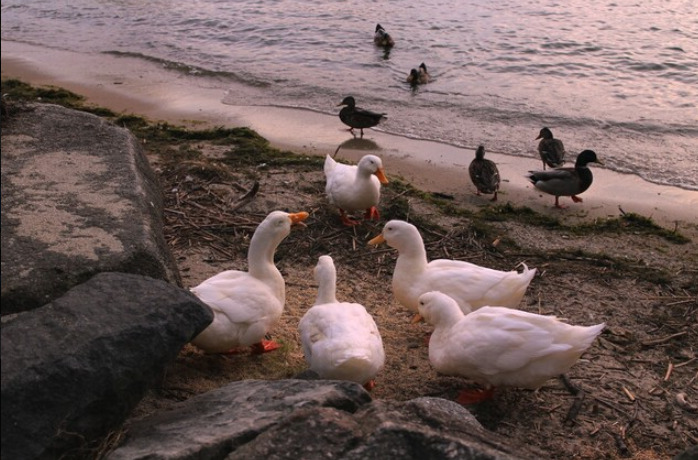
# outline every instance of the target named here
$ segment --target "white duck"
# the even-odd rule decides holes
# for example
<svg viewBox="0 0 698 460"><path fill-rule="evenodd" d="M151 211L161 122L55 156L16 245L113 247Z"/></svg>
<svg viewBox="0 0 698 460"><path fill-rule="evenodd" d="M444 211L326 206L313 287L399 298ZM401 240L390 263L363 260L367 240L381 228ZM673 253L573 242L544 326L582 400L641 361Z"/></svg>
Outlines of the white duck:
<svg viewBox="0 0 698 460"><path fill-rule="evenodd" d="M487 389L476 396L467 392L461 393L458 401L464 404L477 402L492 396L495 387L513 387L536 389L551 378L559 376L568 371L588 348L605 327L603 323L588 327L569 325L552 316L545 316L502 307L485 306L471 312L464 312L452 298L442 292L432 291L419 297L419 311L426 321L435 327L429 342L429 360L437 372L447 375L467 376Z"/></svg>
<svg viewBox="0 0 698 460"><path fill-rule="evenodd" d="M328 154L324 164L324 172L326 179L326 194L330 202L339 208L341 221L346 225L351 226L356 225L360 222L351 219L347 216L347 212L366 210L364 218L369 219L376 219L380 217L376 207L380 199L381 184L387 184L388 180L385 175L381 159L374 155L364 155L357 165L348 165L337 162Z"/></svg>
<svg viewBox="0 0 698 460"><path fill-rule="evenodd" d="M336 270L331 256L323 255L319 259L314 271L315 279L318 284L318 291L315 303L305 314L300 321L299 328L303 350L311 370L317 372L321 378L353 381L364 385L369 391L373 386L373 379L384 365L385 355L381 337L375 322L364 306L357 303L339 302L336 298Z"/></svg>
<svg viewBox="0 0 698 460"><path fill-rule="evenodd" d="M276 343L264 340L265 335L278 322L285 304L285 281L274 263L274 254L281 241L289 235L292 225L300 223L308 217L308 212L290 213L279 211L272 211L257 227L251 239L248 251L248 271L228 270L220 273L206 280L191 290L198 298L211 307L214 313L213 322L191 341L194 345L208 353L226 353L238 347L253 346L253 351L260 352L270 351L280 347Z"/></svg>
<svg viewBox="0 0 698 460"><path fill-rule="evenodd" d="M385 224L381 234L370 240L368 244L377 245L384 242L398 250L398 256L392 279L392 287L393 293L398 302L413 312L418 313L418 298L423 293L436 290L441 291L454 298L464 311L471 308L476 309L485 305L496 305L514 308L518 306L530 282L536 273L536 269L529 269L524 265L524 272L510 271L500 271L457 260L439 259L428 262L423 240L417 228L408 222L397 220L391 220Z"/></svg>

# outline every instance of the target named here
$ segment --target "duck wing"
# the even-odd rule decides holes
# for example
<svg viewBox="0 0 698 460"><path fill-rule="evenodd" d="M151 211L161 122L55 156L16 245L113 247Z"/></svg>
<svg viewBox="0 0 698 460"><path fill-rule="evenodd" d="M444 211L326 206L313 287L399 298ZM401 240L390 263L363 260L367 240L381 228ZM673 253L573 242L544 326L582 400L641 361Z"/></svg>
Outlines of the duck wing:
<svg viewBox="0 0 698 460"><path fill-rule="evenodd" d="M360 304L341 302L313 306L303 317L298 325L304 353L311 368L324 378L334 378L355 381L362 384L374 377L384 363L385 356L381 338L374 320Z"/></svg>
<svg viewBox="0 0 698 460"><path fill-rule="evenodd" d="M538 189L549 194L559 196L569 196L578 194L585 190L589 187L583 185L579 172L573 168L558 168L553 170L543 171L532 171L526 176L533 185Z"/></svg>
<svg viewBox="0 0 698 460"><path fill-rule="evenodd" d="M501 385L536 388L550 378L566 372L592 343L606 325L602 324L586 327L567 324L552 316L539 315L527 312L498 307L484 307L461 319L449 332L454 345L453 355L465 356L475 379L497 386Z"/></svg>
<svg viewBox="0 0 698 460"><path fill-rule="evenodd" d="M562 141L558 139L543 139L539 144L539 153L541 158L548 166L553 168L561 166L564 162L565 153L565 149Z"/></svg>
<svg viewBox="0 0 698 460"><path fill-rule="evenodd" d="M469 172L471 180L473 183L481 193L493 193L499 188L500 182L500 177L498 169L495 163L489 160L473 160L469 167Z"/></svg>
<svg viewBox="0 0 698 460"><path fill-rule="evenodd" d="M519 303L536 271L535 269L527 270L521 273L514 271L499 271L463 261L443 259L437 259L430 262L425 273L415 284L415 288L420 291L418 295L431 290L443 292L454 298L461 308L467 303L474 309L487 305L497 305L515 308Z"/></svg>
<svg viewBox="0 0 698 460"><path fill-rule="evenodd" d="M356 107L345 107L340 112L339 117L344 123L353 128L369 128L377 125L387 115Z"/></svg>

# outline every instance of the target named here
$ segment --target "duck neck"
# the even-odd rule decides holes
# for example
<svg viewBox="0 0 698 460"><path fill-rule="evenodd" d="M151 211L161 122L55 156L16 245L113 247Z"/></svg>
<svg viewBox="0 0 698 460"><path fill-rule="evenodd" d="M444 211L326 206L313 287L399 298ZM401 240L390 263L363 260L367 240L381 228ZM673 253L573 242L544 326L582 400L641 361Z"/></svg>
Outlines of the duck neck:
<svg viewBox="0 0 698 460"><path fill-rule="evenodd" d="M315 304L317 305L337 302L336 295L336 274L329 273L325 273L318 281L318 290Z"/></svg>
<svg viewBox="0 0 698 460"><path fill-rule="evenodd" d="M464 314L460 308L455 304L453 307L445 308L438 312L434 319L435 327L434 333L446 333L457 323L464 317Z"/></svg>
<svg viewBox="0 0 698 460"><path fill-rule="evenodd" d="M579 184L579 191L576 193L581 193L589 188L593 180L593 175L590 169L585 165L579 166L575 168L578 175L580 179Z"/></svg>
<svg viewBox="0 0 698 460"><path fill-rule="evenodd" d="M417 274L422 272L427 268L428 263L426 251L422 239L417 244L399 249L399 253L397 258L395 271L409 272Z"/></svg>
<svg viewBox="0 0 698 460"><path fill-rule="evenodd" d="M256 232L251 240L248 252L248 271L251 276L264 281L274 289L278 298L284 299L285 295L285 283L283 277L274 263L274 254L279 242L266 241Z"/></svg>

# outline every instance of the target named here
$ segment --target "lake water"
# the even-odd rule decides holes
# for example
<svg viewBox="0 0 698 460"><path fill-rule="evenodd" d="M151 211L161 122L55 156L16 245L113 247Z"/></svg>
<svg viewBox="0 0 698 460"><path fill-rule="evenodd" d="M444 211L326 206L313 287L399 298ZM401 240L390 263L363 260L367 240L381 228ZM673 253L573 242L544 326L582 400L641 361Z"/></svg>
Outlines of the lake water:
<svg viewBox="0 0 698 460"><path fill-rule="evenodd" d="M225 85L229 90L223 102L232 105L266 105L303 108L329 114L338 113L337 104L347 95L354 95L359 106L386 113L388 117L377 129L399 135L471 148L483 143L489 151L531 158L531 169L540 168L534 139L544 125L565 143L570 163L581 149L594 149L609 169L636 174L652 182L698 191L698 3L694 0L549 0L371 1L235 0L142 1L130 0L2 0L2 39L82 52L123 54L160 62L165 66ZM409 70L423 62L428 66L434 81L414 89L404 82ZM382 23L397 43L390 51L374 46L372 39L376 23Z"/></svg>

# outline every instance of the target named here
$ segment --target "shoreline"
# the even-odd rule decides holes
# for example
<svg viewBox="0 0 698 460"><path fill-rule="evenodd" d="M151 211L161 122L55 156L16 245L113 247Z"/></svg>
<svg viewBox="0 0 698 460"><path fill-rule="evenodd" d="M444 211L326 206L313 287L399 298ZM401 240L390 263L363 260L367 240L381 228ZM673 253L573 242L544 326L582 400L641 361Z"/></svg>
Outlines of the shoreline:
<svg viewBox="0 0 698 460"><path fill-rule="evenodd" d="M365 154L373 153L382 157L388 177L399 176L419 189L448 195L461 204L475 208L490 205L489 196L476 196L467 169L475 151L437 142L411 139L372 129L365 130L364 139L353 138L337 117L308 110L265 106L232 106L221 103L232 83L193 77L165 69L155 63L131 57L122 57L106 54L84 54L13 42L2 41L2 78L15 78L33 85L61 87L85 97L88 103L105 107L117 113L140 115L152 120L193 127L245 126L254 130L276 147L300 154L319 155L333 154L339 145L338 158L355 161ZM498 165L502 181L498 204L508 203L558 217L561 221L617 217L623 212L640 214L662 225L687 231L687 225L695 227L698 192L649 182L635 175L618 173L592 165L594 183L582 196L585 202L574 204L567 196L560 199L568 208L564 210L553 209L554 197L538 192L523 176L529 170L541 169L540 160L488 152L486 156Z"/></svg>

